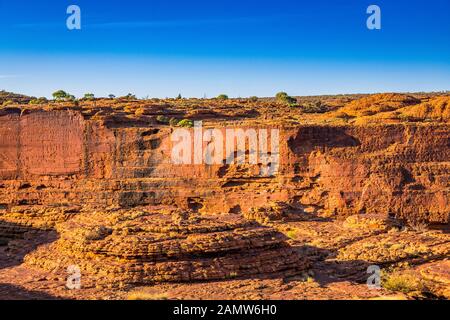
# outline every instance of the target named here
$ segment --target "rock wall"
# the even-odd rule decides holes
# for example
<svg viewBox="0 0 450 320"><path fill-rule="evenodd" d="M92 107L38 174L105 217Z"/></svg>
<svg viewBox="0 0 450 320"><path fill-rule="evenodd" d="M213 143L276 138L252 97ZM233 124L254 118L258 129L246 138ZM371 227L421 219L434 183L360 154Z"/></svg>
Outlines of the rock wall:
<svg viewBox="0 0 450 320"><path fill-rule="evenodd" d="M280 169L273 177L262 177L258 174L260 165L175 165L171 163L172 143L170 139L172 128L165 126L146 126L139 124L116 125L85 119L77 111L36 111L21 114L13 111L0 115L0 205L4 207L15 205L59 205L89 204L97 206L175 205L183 209L212 213L244 213L273 201L286 202L297 208L344 216L356 213L384 213L401 218L426 220L432 222L449 223L450 130L448 125L405 124L362 126L332 126L304 125L297 128L280 128Z"/></svg>

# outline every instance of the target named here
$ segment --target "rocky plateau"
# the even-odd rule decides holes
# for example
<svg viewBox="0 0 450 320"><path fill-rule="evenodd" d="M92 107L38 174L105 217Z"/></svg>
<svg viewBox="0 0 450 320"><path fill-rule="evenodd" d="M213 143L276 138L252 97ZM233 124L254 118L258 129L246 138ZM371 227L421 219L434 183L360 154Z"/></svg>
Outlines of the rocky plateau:
<svg viewBox="0 0 450 320"><path fill-rule="evenodd" d="M13 102L0 108L0 299L349 299L448 299L450 295L450 203L450 96L446 94L380 94L376 95L307 97L298 98L299 106L286 106L270 99L232 99L221 101L213 99L170 99L160 100L98 99L73 102L48 102L38 105ZM279 157L277 170L272 175L260 175L262 163L228 163L225 147L221 163L175 164L172 159L174 130L181 128L193 133L192 121L202 121L203 129L216 128L222 132L230 128L279 129L279 145L268 152ZM382 271L381 289L367 287L368 266L378 265ZM69 269L74 266L80 270L82 289L72 290L66 287ZM327 107L318 112L303 107L312 101ZM244 157L251 157L250 143L245 143Z"/></svg>

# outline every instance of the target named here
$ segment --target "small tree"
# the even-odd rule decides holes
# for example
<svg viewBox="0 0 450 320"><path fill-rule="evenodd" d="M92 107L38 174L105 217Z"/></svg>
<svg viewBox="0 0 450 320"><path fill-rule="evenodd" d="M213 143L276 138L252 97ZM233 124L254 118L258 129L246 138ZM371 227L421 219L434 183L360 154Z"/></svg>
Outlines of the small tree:
<svg viewBox="0 0 450 320"><path fill-rule="evenodd" d="M93 98L95 97L93 93L87 93L84 95L84 99L89 100L95 99Z"/></svg>
<svg viewBox="0 0 450 320"><path fill-rule="evenodd" d="M257 102L258 101L258 97L256 96L252 96L247 99L251 102Z"/></svg>
<svg viewBox="0 0 450 320"><path fill-rule="evenodd" d="M182 98L182 95L180 94L179 93L176 99L179 100L183 99Z"/></svg>
<svg viewBox="0 0 450 320"><path fill-rule="evenodd" d="M114 94L110 94L107 96L111 99L114 99L116 96Z"/></svg>
<svg viewBox="0 0 450 320"><path fill-rule="evenodd" d="M275 97L276 97L276 100L281 101L285 99L287 96L288 98L288 94L285 92L278 92Z"/></svg>
<svg viewBox="0 0 450 320"><path fill-rule="evenodd" d="M67 99L69 95L68 94L68 93L63 90L59 90L55 92L52 95L55 100L62 100Z"/></svg>
<svg viewBox="0 0 450 320"><path fill-rule="evenodd" d="M224 94L219 94L221 95L218 95L216 99L221 100L227 100L229 99L228 95Z"/></svg>
<svg viewBox="0 0 450 320"><path fill-rule="evenodd" d="M293 106L297 105L297 99L294 98L290 96L285 92L278 92L275 97L276 97L277 102L291 106Z"/></svg>

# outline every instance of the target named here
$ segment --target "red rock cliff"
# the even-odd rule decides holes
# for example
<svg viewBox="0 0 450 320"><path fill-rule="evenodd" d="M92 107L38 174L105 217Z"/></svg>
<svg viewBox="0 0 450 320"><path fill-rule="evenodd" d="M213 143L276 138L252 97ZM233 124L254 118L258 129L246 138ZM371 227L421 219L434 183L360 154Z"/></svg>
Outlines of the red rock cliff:
<svg viewBox="0 0 450 320"><path fill-rule="evenodd" d="M0 115L0 205L90 204L102 206L113 205L128 206L152 204L171 204L201 212L221 213L228 212L248 212L251 208L262 206L269 201L284 201L296 207L339 215L348 215L354 213L385 213L401 218L417 217L431 222L448 223L450 211L448 200L449 188L450 131L448 125L393 124L389 125L339 126L306 125L295 128L289 127L280 128L280 169L274 177L259 177L257 165L175 165L171 163L170 127L133 125L109 126L102 122L84 119L77 111L36 111L21 114L13 110Z"/></svg>

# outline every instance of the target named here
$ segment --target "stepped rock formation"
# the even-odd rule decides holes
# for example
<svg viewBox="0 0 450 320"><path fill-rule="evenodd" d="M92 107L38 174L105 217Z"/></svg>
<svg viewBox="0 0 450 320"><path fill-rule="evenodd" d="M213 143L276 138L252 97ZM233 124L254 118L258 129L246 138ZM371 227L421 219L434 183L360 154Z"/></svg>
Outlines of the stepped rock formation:
<svg viewBox="0 0 450 320"><path fill-rule="evenodd" d="M84 273L96 275L98 283L126 283L139 284L157 282L215 280L254 276L265 277L280 274L287 277L307 268L307 262L285 243L286 237L272 228L264 227L235 215L204 216L172 213L154 213L143 211L120 210L115 212L103 213L83 213L57 228L62 238L47 247L42 247L26 257L27 263L40 266L55 272L68 265L78 265Z"/></svg>
<svg viewBox="0 0 450 320"><path fill-rule="evenodd" d="M308 268L311 262L278 231L284 229L282 224L296 218L308 216L341 220L351 217L345 224L352 225L355 215L383 217L380 221L395 219L419 225L423 223L446 225L450 222L449 187L450 167L450 131L446 116L446 96L438 101L439 111L431 122L397 122L366 124L344 120L329 122L320 116L310 115L310 120L295 124L286 120L272 120L267 104L256 110L252 105L243 107L231 101L214 110L203 105L193 110L159 104L140 106L138 102L123 105L76 107L59 106L0 108L0 245L21 237L30 230L57 230L60 238L29 253L25 258L26 265L59 272L71 265L76 265L100 282L133 284L231 279L235 277L265 278L275 275L292 276ZM174 164L171 159L173 127L158 121L160 115L202 120L205 128L232 128L279 129L279 168L272 176L260 176L261 164ZM362 260L384 263L411 257L402 253L427 241L440 248L436 252L428 248L413 253L441 258L448 253L448 237L422 237L412 245L408 235L388 236L381 234L379 243L401 242L403 247L393 253L395 259L390 260L391 249L379 248L380 258L366 251L364 240L333 249L341 261ZM375 104L375 113L411 112L412 108L429 111L425 101L407 96L388 95L361 99L361 103L350 103L346 108L367 117L366 109ZM281 107L272 113L295 112ZM377 232L385 232L390 228L383 224Z"/></svg>

